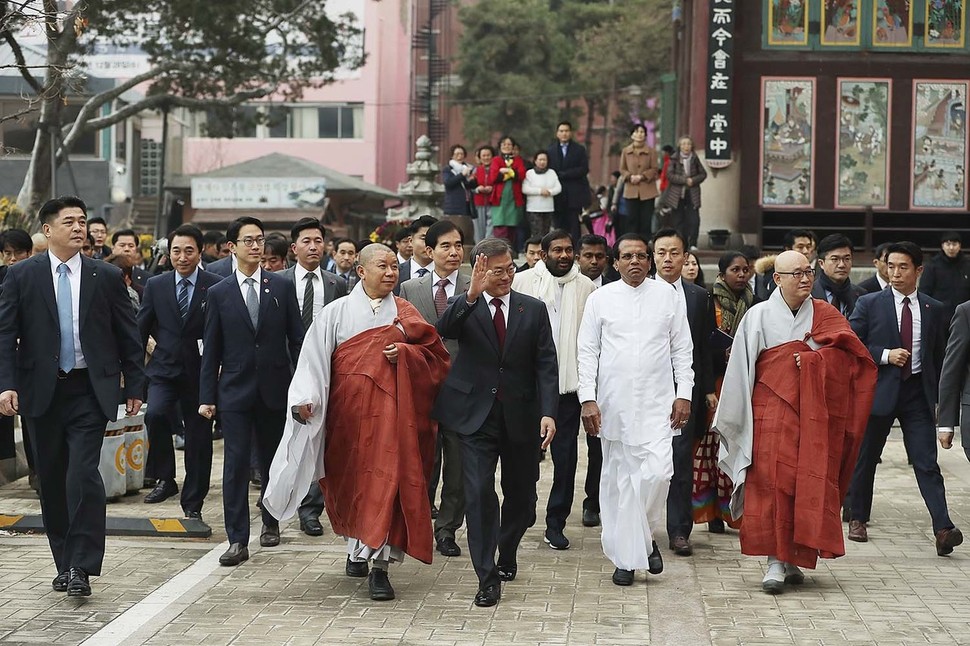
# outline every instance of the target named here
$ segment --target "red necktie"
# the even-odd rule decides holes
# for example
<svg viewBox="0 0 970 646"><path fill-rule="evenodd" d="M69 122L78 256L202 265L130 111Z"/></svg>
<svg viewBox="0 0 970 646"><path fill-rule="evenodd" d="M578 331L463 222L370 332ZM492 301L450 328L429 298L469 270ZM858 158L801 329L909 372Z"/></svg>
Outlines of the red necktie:
<svg viewBox="0 0 970 646"><path fill-rule="evenodd" d="M449 279L440 279L437 284L437 289L434 296L434 303L437 316L440 317L447 308L447 296L445 288L449 283Z"/></svg>
<svg viewBox="0 0 970 646"><path fill-rule="evenodd" d="M498 340L500 352L504 349L504 345L506 334L506 322L502 310L503 301L499 298L493 298L491 303L495 308L495 312L493 318L493 322Z"/></svg>
<svg viewBox="0 0 970 646"><path fill-rule="evenodd" d="M913 348L913 317L909 297L904 297L902 304L902 308L900 328L900 335L902 343L902 347L911 353ZM902 367L902 380L907 380L912 374L912 355Z"/></svg>

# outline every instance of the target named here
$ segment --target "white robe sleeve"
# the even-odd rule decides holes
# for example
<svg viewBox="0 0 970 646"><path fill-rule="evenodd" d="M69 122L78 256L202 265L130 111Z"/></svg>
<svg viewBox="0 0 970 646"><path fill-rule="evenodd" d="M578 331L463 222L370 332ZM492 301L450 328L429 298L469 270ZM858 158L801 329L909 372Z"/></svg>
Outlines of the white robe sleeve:
<svg viewBox="0 0 970 646"><path fill-rule="evenodd" d="M288 391L287 419L281 441L270 468L269 479L263 500L265 508L281 522L293 517L311 485L324 476L323 454L327 405L329 399L331 359L336 343L336 317L332 316L333 311L324 310L311 326L306 335L295 372ZM312 415L305 425L296 422L291 415L292 407L311 403Z"/></svg>
<svg viewBox="0 0 970 646"><path fill-rule="evenodd" d="M597 305L600 299L595 292L587 299L583 316L578 335L578 357L579 383L577 392L580 403L596 400L598 371L601 348L601 319L597 312Z"/></svg>

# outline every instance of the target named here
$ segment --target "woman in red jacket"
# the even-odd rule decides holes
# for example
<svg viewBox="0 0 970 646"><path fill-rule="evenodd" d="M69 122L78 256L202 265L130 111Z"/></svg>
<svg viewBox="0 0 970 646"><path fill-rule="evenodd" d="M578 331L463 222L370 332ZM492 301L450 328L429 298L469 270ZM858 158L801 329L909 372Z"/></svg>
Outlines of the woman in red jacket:
<svg viewBox="0 0 970 646"><path fill-rule="evenodd" d="M471 185L475 210L475 243L479 242L485 238L491 236L491 218L490 213L492 201L493 187L489 179L491 165L495 152L491 145L483 145L477 151L477 157L479 164L473 173Z"/></svg>
<svg viewBox="0 0 970 646"><path fill-rule="evenodd" d="M515 246L515 230L522 221L525 202L522 186L526 171L524 162L519 155L514 154L515 142L509 135L500 139L500 155L493 160L490 168L489 179L494 188L492 195L491 219L494 236L508 240L511 245Z"/></svg>

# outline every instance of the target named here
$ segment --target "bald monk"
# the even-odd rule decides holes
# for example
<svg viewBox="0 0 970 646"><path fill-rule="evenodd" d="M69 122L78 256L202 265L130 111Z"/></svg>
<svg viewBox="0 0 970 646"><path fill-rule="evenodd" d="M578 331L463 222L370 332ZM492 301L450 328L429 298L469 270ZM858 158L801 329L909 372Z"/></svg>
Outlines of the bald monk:
<svg viewBox="0 0 970 646"><path fill-rule="evenodd" d="M395 599L387 574L388 564L409 555L430 564L434 545L427 483L433 463L437 426L430 418L431 406L448 370L448 354L435 328L408 302L392 295L399 274L397 255L384 245L371 244L362 249L356 270L360 280L348 296L328 304L309 326L287 398L292 415L272 464L263 504L278 519L292 518L312 482L320 481L333 531L348 538L347 576L368 577L370 599L380 601Z"/></svg>
<svg viewBox="0 0 970 646"><path fill-rule="evenodd" d="M762 588L768 594L782 593L785 584L801 584L805 578L799 567L815 568L819 557L834 558L845 554L840 514L841 502L847 490L864 432L876 385L877 370L871 356L839 311L823 300L810 298L815 274L807 257L791 249L777 256L773 281L778 287L765 302L755 305L744 317L734 339L713 428L721 437L719 466L734 483L731 504L732 516L743 519L739 535L742 554L769 557Z"/></svg>

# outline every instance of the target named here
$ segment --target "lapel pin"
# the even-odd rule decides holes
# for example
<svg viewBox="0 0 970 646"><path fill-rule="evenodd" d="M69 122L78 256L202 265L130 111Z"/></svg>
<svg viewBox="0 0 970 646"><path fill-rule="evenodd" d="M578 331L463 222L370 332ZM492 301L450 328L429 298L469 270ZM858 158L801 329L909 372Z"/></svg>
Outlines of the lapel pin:
<svg viewBox="0 0 970 646"><path fill-rule="evenodd" d="M524 309L523 306L519 305L518 308L518 312L520 313L524 313Z"/></svg>
<svg viewBox="0 0 970 646"><path fill-rule="evenodd" d="M265 289L265 293L267 293L267 294L271 291L268 289L269 288Z"/></svg>

